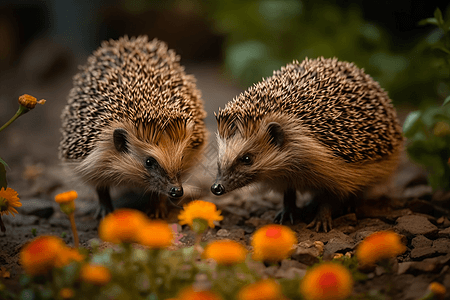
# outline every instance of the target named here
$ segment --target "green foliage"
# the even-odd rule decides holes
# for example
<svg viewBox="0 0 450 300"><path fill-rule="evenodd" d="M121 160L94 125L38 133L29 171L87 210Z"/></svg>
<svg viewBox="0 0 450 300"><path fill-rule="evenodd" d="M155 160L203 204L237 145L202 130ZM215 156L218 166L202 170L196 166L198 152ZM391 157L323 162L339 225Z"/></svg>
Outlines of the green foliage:
<svg viewBox="0 0 450 300"><path fill-rule="evenodd" d="M225 66L232 76L238 79L245 87L272 75L273 70L277 70L294 60L302 61L306 57L315 58L320 56L329 57L337 56L340 60L352 61L377 80L396 103L407 103L418 104L424 102L433 102L442 92L437 93L437 88L446 89L440 85L443 74L434 70L441 67L442 59L431 54L429 48L439 37L440 33L433 32L413 50L406 52L399 52L393 49L395 44L383 28L377 24L364 20L361 10L357 5L351 5L345 8L324 1L270 0L220 0L207 3L208 16L216 31L225 36Z"/></svg>
<svg viewBox="0 0 450 300"><path fill-rule="evenodd" d="M415 111L409 114L404 123L403 128L404 134L408 139L407 151L411 159L426 167L429 172L428 179L431 186L435 189L450 189L450 168L449 164L450 154L450 104L450 96L447 96L444 101L443 106L430 106L424 109ZM437 8L435 12L434 17L423 20L419 24L431 24L437 26L441 33L440 38L432 43L432 48L439 50L435 53L445 65L448 85L448 76L450 69L450 20L444 21L441 11Z"/></svg>

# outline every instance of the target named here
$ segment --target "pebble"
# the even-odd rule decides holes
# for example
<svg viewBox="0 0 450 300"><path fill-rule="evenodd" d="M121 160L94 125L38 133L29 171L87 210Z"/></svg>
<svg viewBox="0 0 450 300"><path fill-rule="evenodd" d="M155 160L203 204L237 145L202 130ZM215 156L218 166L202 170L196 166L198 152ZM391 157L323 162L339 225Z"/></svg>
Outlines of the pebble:
<svg viewBox="0 0 450 300"><path fill-rule="evenodd" d="M294 259L303 264L310 266L314 264L319 262L319 258L318 257L322 254L321 251L320 247L318 247L312 242L308 240L300 243L297 246L297 248L292 256Z"/></svg>
<svg viewBox="0 0 450 300"><path fill-rule="evenodd" d="M441 229L438 233L438 237L443 238L450 238L450 227L447 228L442 230Z"/></svg>
<svg viewBox="0 0 450 300"><path fill-rule="evenodd" d="M227 237L231 234L230 233L228 230L224 229L219 229L217 232L217 236L222 237Z"/></svg>
<svg viewBox="0 0 450 300"><path fill-rule="evenodd" d="M433 243L433 241L429 239L422 235L419 235L412 239L411 244L413 248L431 247Z"/></svg>
<svg viewBox="0 0 450 300"><path fill-rule="evenodd" d="M354 244L349 243L341 239L337 238L332 238L324 247L324 251L323 255L324 259L328 259L332 257L336 252L347 252L353 250L354 246Z"/></svg>
<svg viewBox="0 0 450 300"><path fill-rule="evenodd" d="M397 218L397 222L396 227L401 232L408 236L423 235L428 237L433 236L438 232L438 228L430 222L427 218L423 216L413 215L408 215Z"/></svg>

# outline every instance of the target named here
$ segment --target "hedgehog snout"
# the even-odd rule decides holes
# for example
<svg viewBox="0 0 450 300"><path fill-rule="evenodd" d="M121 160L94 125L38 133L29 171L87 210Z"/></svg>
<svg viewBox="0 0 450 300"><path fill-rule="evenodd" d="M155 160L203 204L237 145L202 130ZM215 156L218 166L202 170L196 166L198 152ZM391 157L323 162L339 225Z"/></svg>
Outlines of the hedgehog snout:
<svg viewBox="0 0 450 300"><path fill-rule="evenodd" d="M216 195L218 196L223 194L225 193L225 189L223 185L219 183L214 183L211 187L211 192Z"/></svg>
<svg viewBox="0 0 450 300"><path fill-rule="evenodd" d="M179 187L171 187L169 190L169 194L171 197L178 198L182 196L183 196L183 189L180 185Z"/></svg>

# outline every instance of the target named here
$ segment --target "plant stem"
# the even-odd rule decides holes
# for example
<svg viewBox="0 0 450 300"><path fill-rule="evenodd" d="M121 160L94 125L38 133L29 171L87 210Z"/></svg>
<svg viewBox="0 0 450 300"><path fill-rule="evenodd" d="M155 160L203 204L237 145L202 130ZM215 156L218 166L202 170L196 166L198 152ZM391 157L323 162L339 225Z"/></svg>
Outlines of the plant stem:
<svg viewBox="0 0 450 300"><path fill-rule="evenodd" d="M71 225L71 227L74 239L74 247L77 248L79 247L79 239L77 231L74 217L74 213L73 212L68 215Z"/></svg>
<svg viewBox="0 0 450 300"><path fill-rule="evenodd" d="M23 114L24 114L30 110L21 105L20 106L18 110L14 116L6 123L0 128L0 132L7 127L19 117Z"/></svg>

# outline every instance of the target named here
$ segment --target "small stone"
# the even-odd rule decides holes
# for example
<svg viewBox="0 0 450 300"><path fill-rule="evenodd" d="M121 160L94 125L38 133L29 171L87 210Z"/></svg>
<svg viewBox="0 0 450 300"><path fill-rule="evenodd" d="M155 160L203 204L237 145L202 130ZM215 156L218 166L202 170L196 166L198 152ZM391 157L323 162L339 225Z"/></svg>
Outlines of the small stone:
<svg viewBox="0 0 450 300"><path fill-rule="evenodd" d="M432 247L424 247L420 248L416 248L412 250L411 251L410 256L411 258L417 260L432 257L437 255L437 254L436 250Z"/></svg>
<svg viewBox="0 0 450 300"><path fill-rule="evenodd" d="M236 240L244 239L245 237L245 230L241 228L237 228L239 229L233 229L229 231L229 236L227 236L231 239ZM219 233L220 232L216 233L219 234Z"/></svg>
<svg viewBox="0 0 450 300"><path fill-rule="evenodd" d="M227 237L231 234L230 233L228 230L224 229L219 229L217 232L217 236L222 237Z"/></svg>
<svg viewBox="0 0 450 300"><path fill-rule="evenodd" d="M411 244L413 248L431 247L433 243L433 241L427 238L422 235L419 235L412 239Z"/></svg>
<svg viewBox="0 0 450 300"><path fill-rule="evenodd" d="M413 215L407 215L401 217L397 219L397 223L396 227L402 232L406 235L410 236L419 235L430 236L434 236L438 232L438 228L430 222L427 218L423 216Z"/></svg>
<svg viewBox="0 0 450 300"><path fill-rule="evenodd" d="M332 238L324 247L324 251L323 255L324 259L328 259L332 257L335 253L340 252L345 252L353 250L354 246L354 244L352 244L338 238Z"/></svg>
<svg viewBox="0 0 450 300"><path fill-rule="evenodd" d="M450 253L450 240L445 238L440 238L438 239L433 241L433 245L432 247L437 253L441 254L445 254Z"/></svg>
<svg viewBox="0 0 450 300"><path fill-rule="evenodd" d="M438 233L438 237L443 238L450 238L450 227L447 228L442 230L441 229Z"/></svg>
<svg viewBox="0 0 450 300"><path fill-rule="evenodd" d="M298 244L297 248L292 256L294 259L306 265L310 266L318 262L319 262L318 256L320 256L320 249L314 246L314 243L310 241L305 241L307 242L302 242Z"/></svg>
<svg viewBox="0 0 450 300"><path fill-rule="evenodd" d="M28 215L33 215L38 217L47 219L51 217L53 215L54 211L54 206L53 208L54 203L52 201L40 199L34 198L36 199L24 200L22 202L22 206L18 210L21 214Z"/></svg>

